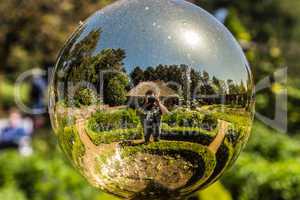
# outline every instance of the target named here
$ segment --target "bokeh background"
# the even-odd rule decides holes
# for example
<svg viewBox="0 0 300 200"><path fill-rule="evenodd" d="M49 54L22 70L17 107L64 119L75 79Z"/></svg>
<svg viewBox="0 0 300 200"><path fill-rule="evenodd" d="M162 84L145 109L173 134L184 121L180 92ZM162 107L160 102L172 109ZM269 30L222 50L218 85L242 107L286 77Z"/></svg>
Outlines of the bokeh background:
<svg viewBox="0 0 300 200"><path fill-rule="evenodd" d="M276 97L287 91L288 98L287 107L287 131L280 131L268 126L260 120L255 120L251 138L247 147L231 170L226 173L221 180L209 188L196 194L190 199L197 200L294 200L300 199L300 84L299 78L300 50L300 1L292 0L193 0L192 2L202 7L219 18L240 42L247 56L253 70L256 83L266 78L271 83L270 87L260 91L256 94L257 104L256 108L257 112L271 119L275 117L275 111ZM79 23L95 11L113 2L113 0L0 0L0 117L3 124L14 113L19 112L15 102L14 85L17 79L23 72L35 68L46 70L54 66L56 57L64 42L75 29ZM0 199L11 200L112 200L116 198L107 195L91 187L87 183L73 168L62 154L52 133L48 115L29 115L22 112L22 119L26 119L29 125L28 138L21 147L7 148L0 148ZM46 91L47 75L38 79L31 77L22 83L20 89L20 99L28 106L41 107L41 94L36 94L39 90ZM281 81L276 81L275 72L287 67L287 82Z"/></svg>

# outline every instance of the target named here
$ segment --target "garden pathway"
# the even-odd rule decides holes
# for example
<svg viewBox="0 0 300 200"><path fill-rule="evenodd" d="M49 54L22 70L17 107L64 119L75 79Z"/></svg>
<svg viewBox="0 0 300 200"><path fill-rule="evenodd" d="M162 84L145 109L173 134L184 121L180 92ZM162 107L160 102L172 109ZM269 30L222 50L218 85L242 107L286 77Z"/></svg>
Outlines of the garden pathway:
<svg viewBox="0 0 300 200"><path fill-rule="evenodd" d="M208 147L214 154L217 153L217 152L219 148L222 144L226 135L226 133L228 129L229 123L225 121L221 120L219 120L218 127L218 132L215 138L212 142Z"/></svg>
<svg viewBox="0 0 300 200"><path fill-rule="evenodd" d="M116 150L117 148L118 143L104 144L102 144L98 146L93 143L90 138L86 132L85 127L86 119L93 113L89 111L81 113L81 116L77 118L76 125L79 135L81 141L85 148L85 154L83 157L83 167L85 171L85 176L87 176L87 178L93 185L101 187L103 180L100 179L100 178L97 159L100 155L105 155L111 153L111 152Z"/></svg>
<svg viewBox="0 0 300 200"><path fill-rule="evenodd" d="M85 171L85 175L90 182L92 184L101 188L106 185L105 180L101 179L101 173L99 167L99 162L97 159L102 155L108 155L112 153L117 151L118 147L118 143L117 142L109 144L102 144L98 146L94 144L88 135L85 129L86 119L96 110L92 109L86 109L85 111L77 112L77 118L76 125L79 135L81 141L85 148L85 154L82 159L82 166ZM213 153L216 153L223 142L226 135L228 129L229 123L225 121L219 120L218 127L218 132L215 138L212 142L208 147ZM141 143L141 140L137 140L133 143ZM140 184L140 186L144 186L144 184Z"/></svg>

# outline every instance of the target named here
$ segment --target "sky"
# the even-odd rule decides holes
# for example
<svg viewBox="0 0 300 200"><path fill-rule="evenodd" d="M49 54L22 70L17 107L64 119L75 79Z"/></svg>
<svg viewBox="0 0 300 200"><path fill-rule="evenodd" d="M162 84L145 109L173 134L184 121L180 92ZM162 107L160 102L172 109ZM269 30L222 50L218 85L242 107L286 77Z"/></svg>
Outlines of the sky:
<svg viewBox="0 0 300 200"><path fill-rule="evenodd" d="M96 48L94 54L99 53L102 49L109 48L119 48L124 49L126 53L126 57L124 61L126 71L130 73L137 65L144 69L150 66L164 65L185 64L190 66L198 71L206 71L211 75L223 80L231 79L238 83L242 80L245 84L249 76L247 69L248 64L241 48L228 30L216 19L211 15L202 9L185 1L175 0L122 0L99 11L86 20L83 31L77 40L79 41L85 37L91 31L101 28L102 32Z"/></svg>

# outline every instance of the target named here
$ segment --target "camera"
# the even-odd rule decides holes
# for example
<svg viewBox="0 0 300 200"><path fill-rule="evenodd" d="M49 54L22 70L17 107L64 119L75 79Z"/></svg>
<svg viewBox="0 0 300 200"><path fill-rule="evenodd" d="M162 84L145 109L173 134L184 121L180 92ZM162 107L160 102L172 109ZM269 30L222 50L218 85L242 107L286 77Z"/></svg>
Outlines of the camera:
<svg viewBox="0 0 300 200"><path fill-rule="evenodd" d="M156 97L154 96L149 96L148 95L147 100L149 104L154 104L156 100Z"/></svg>

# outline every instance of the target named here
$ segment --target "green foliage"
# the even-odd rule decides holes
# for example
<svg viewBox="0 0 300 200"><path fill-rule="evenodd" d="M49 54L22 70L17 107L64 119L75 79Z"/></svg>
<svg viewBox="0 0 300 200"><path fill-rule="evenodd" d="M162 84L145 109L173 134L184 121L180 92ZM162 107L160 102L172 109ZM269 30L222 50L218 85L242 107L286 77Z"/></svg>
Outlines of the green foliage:
<svg viewBox="0 0 300 200"><path fill-rule="evenodd" d="M128 86L129 82L128 78L124 75L120 74L117 74L116 76L109 80L109 81L105 90L106 91L105 102L111 106L125 105L127 98L127 92L126 87Z"/></svg>
<svg viewBox="0 0 300 200"><path fill-rule="evenodd" d="M202 120L202 124L204 125L201 125L207 128L205 129L212 130L210 129L215 129L217 127L218 121L216 117L211 114L206 114Z"/></svg>
<svg viewBox="0 0 300 200"><path fill-rule="evenodd" d="M188 102L186 98L188 94L187 93L188 89L189 91L196 98L202 95L223 94L227 93L226 87L229 87L229 94L245 94L246 89L243 83L236 83L232 80L220 80L214 76L210 76L209 73L204 70L203 71L199 71L192 68L189 74L191 81L189 85L188 83L187 76L183 76L183 74L188 74L189 66L185 64L177 65L164 65L160 64L156 66L149 67L144 70L139 67L135 67L131 73L130 76L134 85L136 85L140 82L145 81L155 81L160 80L166 82L176 83L176 86L170 85L184 101L186 103ZM212 98L208 98L204 101L209 104L214 104ZM252 88L248 87L247 92L252 93ZM245 99L240 99L238 103L244 103ZM232 103L233 99L228 101L228 103ZM228 86L224 87L226 83Z"/></svg>
<svg viewBox="0 0 300 200"><path fill-rule="evenodd" d="M198 196L199 200L232 200L232 198L230 192L219 182L217 182L208 188L204 190L199 192Z"/></svg>
<svg viewBox="0 0 300 200"><path fill-rule="evenodd" d="M112 2L111 0L91 1L81 1L75 0L61 1L54 4L52 0L34 1L5 0L0 2L0 11L2 14L0 28L0 74L3 72L15 72L17 73L33 67L41 67L54 66L57 54L63 43L72 30L77 26L79 21L85 18L94 11Z"/></svg>
<svg viewBox="0 0 300 200"><path fill-rule="evenodd" d="M76 117L74 116L67 116L64 114L57 114L56 117L57 117L58 125L61 129L62 128L70 126L75 125L76 119Z"/></svg>
<svg viewBox="0 0 300 200"><path fill-rule="evenodd" d="M142 139L142 131L141 127L128 129L115 129L110 131L106 131L96 132L92 130L87 126L86 129L87 133L95 145L105 144L109 144L114 142L118 142L126 140L135 140Z"/></svg>
<svg viewBox="0 0 300 200"><path fill-rule="evenodd" d="M216 165L213 172L210 177L206 180L205 185L207 185L211 184L215 181L220 177L221 177L227 168L228 166L229 168L230 164L232 161L234 153L237 151L239 152L238 150L233 148L232 144L225 140L225 141L220 147L217 152L215 156L216 158Z"/></svg>
<svg viewBox="0 0 300 200"><path fill-rule="evenodd" d="M248 146L247 147L247 152L241 155L237 163L233 167L233 169L222 178L222 181L230 191L235 191L233 194L234 199L253 200L267 200L278 199L291 200L298 199L300 194L299 174L300 174L299 162L298 158L300 150L300 143L286 135L284 135L270 129L259 123L255 123L254 130ZM243 183L241 188L241 183Z"/></svg>
<svg viewBox="0 0 300 200"><path fill-rule="evenodd" d="M5 106L12 106L14 105L15 97L14 88L15 90L13 83L7 80L0 80L0 105ZM29 85L25 83L24 83L20 85L19 91L19 95L21 102L26 103L28 103L29 99Z"/></svg>
<svg viewBox="0 0 300 200"><path fill-rule="evenodd" d="M162 120L165 123L172 127L172 126L191 127L200 127L207 130L212 130L216 128L218 122L216 117L212 115L208 114L204 114L198 111L178 109L166 115L163 115Z"/></svg>
<svg viewBox="0 0 300 200"><path fill-rule="evenodd" d="M97 102L97 94L91 89L87 88L83 88L76 92L74 98L75 103L78 107L82 106L86 106L95 105Z"/></svg>
<svg viewBox="0 0 300 200"><path fill-rule="evenodd" d="M111 111L106 111L100 110L93 114L89 120L86 126L86 130L88 134L92 140L94 144L98 145L102 143L108 143L121 141L125 140L129 140L142 139L142 129L140 123L139 117L137 115L136 110L130 109L121 109L123 110Z"/></svg>
<svg viewBox="0 0 300 200"><path fill-rule="evenodd" d="M190 111L177 109L169 114L163 115L162 120L162 121L170 126L193 127L201 127L204 116L202 113L195 111Z"/></svg>
<svg viewBox="0 0 300 200"><path fill-rule="evenodd" d="M88 125L90 129L96 132L107 131L115 129L124 129L128 128L128 129L137 127L140 121L135 110L131 109L122 109L120 110L112 111L108 111L100 110L94 113L90 119L89 120Z"/></svg>
<svg viewBox="0 0 300 200"><path fill-rule="evenodd" d="M252 39L250 34L240 20L237 15L236 10L232 9L230 11L229 9L229 14L225 22L225 23L227 26L231 31L237 38L237 39L241 41L248 42Z"/></svg>
<svg viewBox="0 0 300 200"><path fill-rule="evenodd" d="M170 126L166 124L162 124L162 128L163 132L171 132L175 133L180 132L185 132L189 133L194 132L198 132L198 134L203 134L211 136L214 136L215 135L217 130L212 131L208 131L204 129L203 129L200 127L190 127L174 126L170 127Z"/></svg>
<svg viewBox="0 0 300 200"><path fill-rule="evenodd" d="M62 149L66 154L67 156L68 154L69 159L74 160L79 165L80 165L82 156L83 156L85 152L85 148L81 141L79 137L79 134L75 126L68 126L70 127L65 127L61 129L63 130L58 131L58 136L57 136Z"/></svg>
<svg viewBox="0 0 300 200"><path fill-rule="evenodd" d="M294 200L300 198L300 175L299 177L300 172L299 161L294 159L289 160L288 158L285 162L278 161L274 162L270 162L259 156L254 154L243 154L233 169L234 172L229 173L222 179L226 186L236 193L233 193L234 199L255 200L271 200L275 199ZM242 188L240 185L242 182Z"/></svg>
<svg viewBox="0 0 300 200"><path fill-rule="evenodd" d="M0 191L0 199L11 200L26 200L26 197L24 193L20 190L14 187L8 186L1 188Z"/></svg>
<svg viewBox="0 0 300 200"><path fill-rule="evenodd" d="M157 154L162 155L166 155L171 154L175 151L175 155L177 155L186 152L192 152L196 153L199 158L194 157L191 153L184 154L184 158L191 161L199 159L203 161L202 166L197 166L198 169L196 171L204 173L203 174L200 180L196 177L197 182L194 186L184 189L184 192L196 190L194 189L201 187L210 176L211 176L216 165L216 159L214 153L209 150L206 146L188 142L164 141L158 141L160 142L151 143L147 145L131 146L125 146L121 152L121 156L131 158L137 153L141 153L141 152Z"/></svg>
<svg viewBox="0 0 300 200"><path fill-rule="evenodd" d="M209 145L212 141L215 135L217 130L212 131L208 131L204 129L196 127L183 127L177 126L171 127L166 124L162 124L162 128L161 139L171 140L178 141L188 141L198 143L204 145Z"/></svg>
<svg viewBox="0 0 300 200"><path fill-rule="evenodd" d="M115 142L123 140L138 139L142 138L143 131L141 126L139 117L137 115L136 110L130 109L121 109L123 110L113 111L109 112L100 110L93 114L89 120L86 129L89 135L92 139L95 144ZM166 139L167 138L171 140L189 140L196 141L202 144L208 145L216 133L216 124L217 120L211 116L203 115L196 111L186 112L181 111L177 112L173 112L167 115L163 115L162 133L161 137ZM214 127L214 129L209 129L208 131L207 126L202 128L202 121ZM188 138L186 133L190 133Z"/></svg>
<svg viewBox="0 0 300 200"><path fill-rule="evenodd" d="M300 143L296 140L287 136L287 135L277 132L268 128L260 123L256 123L253 129L253 133L246 150L258 154L264 158L271 161L275 161L289 159L297 158L299 156L300 148Z"/></svg>
<svg viewBox="0 0 300 200"><path fill-rule="evenodd" d="M1 152L0 159L1 164L0 169L1 184L0 195L1 199L16 200L27 200L31 199L38 200L50 199L57 200L63 200L97 199L98 194L99 192L89 187L85 181L66 163L60 153L54 150L51 151L52 156L39 154L29 157L20 157L18 152Z"/></svg>
<svg viewBox="0 0 300 200"><path fill-rule="evenodd" d="M240 126L249 127L251 124L251 116L248 115L247 112L245 116L245 112L244 112L240 114L239 115L238 111L230 111L230 109L225 109L225 110L220 112L216 112L212 114L215 118L230 122L234 124L236 126Z"/></svg>
<svg viewBox="0 0 300 200"><path fill-rule="evenodd" d="M13 92L12 83L4 82L2 77L13 81L14 74L11 78L7 72L19 73L34 66L53 66L58 52L70 31L74 29L78 22L94 11L111 2L111 0L87 1L70 0L53 2L49 0L35 1L2 0L0 4L1 21L0 28L0 105L13 105ZM288 105L289 113L289 135L299 134L300 114L299 105L299 81L291 79L298 76L299 55L299 2L294 0L277 0L267 1L255 0L233 1L222 0L214 1L194 1L193 2L213 12L219 8L228 8L230 12L225 24L240 41L247 41L243 44L257 81L274 71L278 66L289 66L289 101ZM223 180L227 188L232 192L234 199L249 200L247 199L263 200L276 199L289 200L299 199L299 163L297 159L299 155L299 145L296 139L277 133L257 123L254 128L253 135L247 149L248 153L243 155L233 169ZM111 199L111 197L103 196L91 189L87 185L70 167L63 162L61 156L56 151L51 159L44 156L53 153L53 149L44 148L46 155L37 155L33 158L21 158L15 153L0 152L0 199L17 200L27 200L30 194L33 200L47 199L52 200ZM275 92L271 91L262 94L258 109L259 113L272 113ZM225 114L216 113L215 117L247 126L248 122L243 116L235 118L226 109ZM211 192L199 197L203 200L208 198L221 199L221 197L213 198L219 189L212 188ZM161 77L178 77L178 71L170 69L171 75L160 69ZM23 189L18 186L27 184L34 188L34 195L30 189ZM24 163L26 172L20 179L15 179L15 174L22 174ZM69 129L64 137L68 141L74 131ZM21 96L27 97L28 89L24 87ZM40 142L39 150L43 149L47 142ZM144 80L144 74L139 73L139 80ZM31 171L26 180L21 184L22 179ZM85 61L83 66L94 66ZM101 55L110 55L108 50ZM68 122L63 122L64 125L72 125ZM98 60L106 61L99 56ZM171 118L169 125L175 120ZM35 178L31 173L37 173Z"/></svg>

